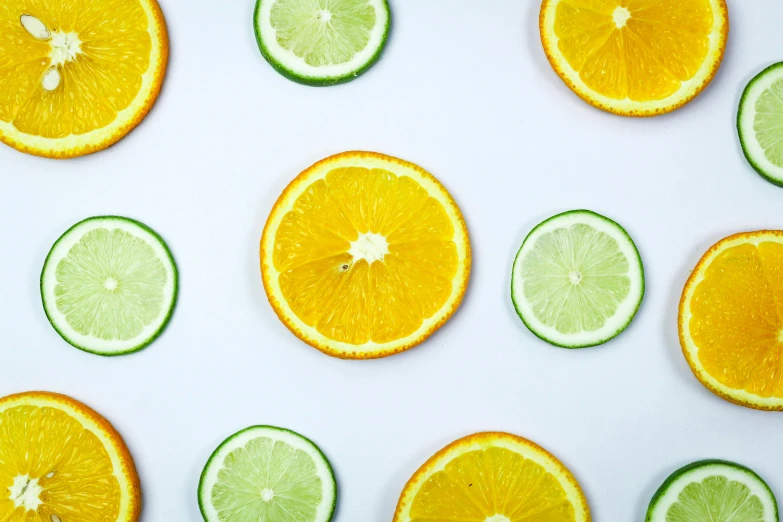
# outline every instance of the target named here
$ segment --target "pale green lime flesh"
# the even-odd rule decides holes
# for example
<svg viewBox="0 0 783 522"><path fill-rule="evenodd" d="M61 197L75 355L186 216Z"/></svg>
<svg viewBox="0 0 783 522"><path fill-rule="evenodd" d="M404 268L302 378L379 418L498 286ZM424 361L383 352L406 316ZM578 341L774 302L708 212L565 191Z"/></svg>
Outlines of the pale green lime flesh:
<svg viewBox="0 0 783 522"><path fill-rule="evenodd" d="M760 95L755 105L754 129L756 137L768 160L779 167L783 167L783 78L774 83Z"/></svg>
<svg viewBox="0 0 783 522"><path fill-rule="evenodd" d="M716 460L706 460L690 464L676 471L663 483L651 500L645 522L779 522L777 503L773 493L763 479L749 468L732 462Z"/></svg>
<svg viewBox="0 0 783 522"><path fill-rule="evenodd" d="M271 25L276 31L276 39L280 46L292 52L311 66L316 67L333 64L342 64L349 61L368 44L371 32L376 24L376 10L365 0L277 0L271 10Z"/></svg>
<svg viewBox="0 0 783 522"><path fill-rule="evenodd" d="M554 345L569 348L582 348L601 344L615 337L628 326L638 310L644 293L644 274L640 256L632 240L621 226L608 218L587 210L575 210L554 216L537 225L526 238L515 259L512 276L511 297L518 314L527 327L540 338Z"/></svg>
<svg viewBox="0 0 783 522"><path fill-rule="evenodd" d="M45 313L55 330L70 344L84 351L107 356L114 356L136 352L147 346L160 335L170 320L175 304L178 291L178 274L172 255L162 238L147 226L130 218L115 216L96 216L78 223L65 232L55 243L46 259L41 275L41 294Z"/></svg>
<svg viewBox="0 0 783 522"><path fill-rule="evenodd" d="M691 522L699 520L715 522L765 522L764 509L760 499L752 493L748 486L740 482L730 480L722 476L711 476L700 482L695 482L687 485L678 496L677 502L671 505L666 513L666 522Z"/></svg>
<svg viewBox="0 0 783 522"><path fill-rule="evenodd" d="M201 476L198 493L199 506L206 522L330 522L336 505L337 487L331 466L325 456L312 441L290 430L268 426L253 426L231 436L218 447L208 461Z"/></svg>
<svg viewBox="0 0 783 522"><path fill-rule="evenodd" d="M57 265L56 270L57 283L54 289L57 309L65 316L70 326L80 334L106 340L128 340L137 337L147 325L160 316L164 301L164 289L168 278L165 266L146 242L123 230L99 228L87 232Z"/></svg>
<svg viewBox="0 0 783 522"><path fill-rule="evenodd" d="M783 63L777 63L768 67L751 80L743 93L740 103L737 121L740 142L745 156L756 171L772 183L783 186Z"/></svg>
<svg viewBox="0 0 783 522"><path fill-rule="evenodd" d="M309 522L316 520L317 507L322 501L322 483L312 459L309 455L282 442L263 438L250 440L247 445L236 449L227 456L218 475L218 480L211 491L211 502L219 514L220 521L231 522L251 521L280 522L296 521Z"/></svg>
<svg viewBox="0 0 783 522"><path fill-rule="evenodd" d="M628 260L620 251L617 241L612 237L585 224L575 224L568 228L560 228L540 237L536 243L534 254L526 257L522 266L522 273L526 281L524 293L536 316L540 321L564 334L571 334L583 331L594 331L604 326L609 318L615 314L619 305L629 294L631 285Z"/></svg>

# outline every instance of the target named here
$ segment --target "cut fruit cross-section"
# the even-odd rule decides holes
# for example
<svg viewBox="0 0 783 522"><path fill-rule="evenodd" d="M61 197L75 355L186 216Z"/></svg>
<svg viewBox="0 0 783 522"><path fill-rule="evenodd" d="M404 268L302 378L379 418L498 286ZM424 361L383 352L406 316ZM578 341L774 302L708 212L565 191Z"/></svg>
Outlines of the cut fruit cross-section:
<svg viewBox="0 0 783 522"><path fill-rule="evenodd" d="M566 84L578 95L590 104L607 111L626 116L653 116L677 109L697 96L712 80L723 58L729 29L728 9L724 0L543 0L540 15L540 29L543 46L551 65Z"/></svg>
<svg viewBox="0 0 783 522"><path fill-rule="evenodd" d="M46 260L41 277L41 291L45 313L56 330L68 343L82 350L101 355L120 355L135 352L147 346L160 335L170 319L176 300L178 288L178 273L169 249L159 235L144 225L132 219L113 216L101 216L87 219L73 226L55 243Z"/></svg>
<svg viewBox="0 0 783 522"><path fill-rule="evenodd" d="M352 81L378 61L386 43L391 21L391 16L387 0L257 0L254 22L256 38L262 54L277 71L291 80L307 85L320 86L332 85Z"/></svg>
<svg viewBox="0 0 783 522"><path fill-rule="evenodd" d="M74 521L137 522L142 502L139 481L132 459L121 437L107 421L88 407L66 396L42 392L31 392L0 398L0 513L0 520L7 522L60 522Z"/></svg>
<svg viewBox="0 0 783 522"><path fill-rule="evenodd" d="M694 522L699 521L722 522L779 522L777 501L767 484L752 470L735 463L717 460L707 460L694 463L684 467L672 474L658 490L651 501L645 522Z"/></svg>
<svg viewBox="0 0 783 522"><path fill-rule="evenodd" d="M539 446L525 439L505 433L479 433L454 442L430 458L413 476L406 485L401 495L393 522L508 522L525 521L558 522L589 522L591 518L586 500L576 479L555 457Z"/></svg>
<svg viewBox="0 0 783 522"><path fill-rule="evenodd" d="M207 522L329 522L333 515L336 503L337 488L332 468L321 450L310 440L289 430L267 426L254 426L232 435L217 448L205 466L199 484L198 499L203 518Z"/></svg>
<svg viewBox="0 0 783 522"><path fill-rule="evenodd" d="M512 277L512 300L518 314L527 327L538 337L554 345L569 348L582 348L605 343L626 329L637 313L644 293L644 274L640 256L632 239L618 223L591 211L579 210L560 214L546 220L533 229L522 244L514 263Z"/></svg>
<svg viewBox="0 0 783 522"><path fill-rule="evenodd" d="M120 140L144 118L155 101L161 88L168 57L168 38L163 16L156 0L94 0L77 2L57 0L3 0L0 4L0 93L0 141L26 153L55 158L69 158L102 150Z"/></svg>
<svg viewBox="0 0 783 522"><path fill-rule="evenodd" d="M746 88L742 96L738 113L738 129L741 145L747 159L758 173L772 183L783 186L783 62L770 66L753 78Z"/></svg>
<svg viewBox="0 0 783 522"><path fill-rule="evenodd" d="M465 223L457 206L446 190L436 179L419 167L401 160L375 153L347 152L321 161L300 174L281 195L268 218L261 242L261 268L266 293L276 313L292 332L309 344L333 356L358 359L388 356L415 346L444 324L457 308L465 291L470 271L470 247Z"/></svg>
<svg viewBox="0 0 783 522"><path fill-rule="evenodd" d="M683 352L695 375L708 389L728 400L747 407L768 410L783 410L783 275L783 231L758 231L731 236L718 242L702 257L685 285L679 307L679 334Z"/></svg>

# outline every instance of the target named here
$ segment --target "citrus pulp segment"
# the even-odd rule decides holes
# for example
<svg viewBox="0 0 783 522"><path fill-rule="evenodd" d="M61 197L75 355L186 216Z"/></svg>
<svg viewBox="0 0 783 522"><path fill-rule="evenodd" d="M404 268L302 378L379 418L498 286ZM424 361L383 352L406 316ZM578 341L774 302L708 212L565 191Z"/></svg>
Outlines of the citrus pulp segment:
<svg viewBox="0 0 783 522"><path fill-rule="evenodd" d="M434 455L409 480L402 493L392 522L474 522L505 522L529 520L552 522L589 522L591 518L586 499L576 479L562 463L541 447L523 438L504 433L478 433L456 441Z"/></svg>
<svg viewBox="0 0 783 522"><path fill-rule="evenodd" d="M160 335L171 317L178 293L178 273L170 252L162 238L148 227L132 219L113 216L100 216L87 219L73 226L57 240L46 259L41 277L41 292L44 309L51 324L66 341L81 350L101 355L121 355L141 350Z"/></svg>
<svg viewBox="0 0 783 522"><path fill-rule="evenodd" d="M287 187L274 206L265 226L260 246L262 278L269 301L278 316L294 334L307 343L332 356L358 359L383 357L409 349L423 341L448 320L460 304L468 282L471 260L468 233L459 208L446 190L433 176L416 165L385 155L367 152L347 152L323 160L303 172Z"/></svg>
<svg viewBox="0 0 783 522"><path fill-rule="evenodd" d="M88 2L64 2L60 0L4 0L0 5L0 51L0 141L26 153L55 158L69 158L102 150L117 142L135 127L149 111L160 91L168 59L168 40L165 22L156 0L92 0Z"/></svg>
<svg viewBox="0 0 783 522"><path fill-rule="evenodd" d="M728 9L724 0L543 0L539 20L542 43L549 62L560 77L582 99L603 110L624 116L652 116L672 111L689 102L707 86L715 75L724 55L729 27Z"/></svg>
<svg viewBox="0 0 783 522"><path fill-rule="evenodd" d="M88 407L66 396L44 392L30 392L0 398L0 506L0 520L11 522L51 522L75 520L98 520L108 522L136 522L140 514L141 496L139 481L133 461L121 437L107 421Z"/></svg>
<svg viewBox="0 0 783 522"><path fill-rule="evenodd" d="M753 78L744 91L741 100L738 113L738 129L741 145L746 158L758 173L772 183L783 186L783 62L770 66Z"/></svg>
<svg viewBox="0 0 783 522"><path fill-rule="evenodd" d="M752 470L735 463L717 460L705 460L688 465L673 473L658 490L651 501L646 518L646 522L692 522L696 521L725 522L779 522L776 499L767 484Z"/></svg>
<svg viewBox="0 0 783 522"><path fill-rule="evenodd" d="M780 370L783 359L783 231L757 231L730 236L717 243L701 258L685 285L680 303L678 324L680 340L684 354L695 375L708 389L727 400L748 407L767 410L783 410L783 375Z"/></svg>
<svg viewBox="0 0 783 522"><path fill-rule="evenodd" d="M379 59L387 40L391 22L391 15L387 0L257 0L254 21L256 38L261 52L267 61L279 72L291 80L308 85L321 86L338 84L353 80L367 70Z"/></svg>
<svg viewBox="0 0 783 522"><path fill-rule="evenodd" d="M538 337L554 345L569 348L581 348L606 343L626 329L635 316L640 306L645 286L642 262L633 240L619 224L592 211L576 210L557 215L546 220L533 229L523 242L513 264L511 296L517 313L528 328Z"/></svg>
<svg viewBox="0 0 783 522"><path fill-rule="evenodd" d="M329 522L333 515L336 503L337 489L333 471L326 457L312 441L292 431L268 426L254 426L232 435L215 450L202 472L198 492L200 510L205 522L229 522L252 521L275 522Z"/></svg>

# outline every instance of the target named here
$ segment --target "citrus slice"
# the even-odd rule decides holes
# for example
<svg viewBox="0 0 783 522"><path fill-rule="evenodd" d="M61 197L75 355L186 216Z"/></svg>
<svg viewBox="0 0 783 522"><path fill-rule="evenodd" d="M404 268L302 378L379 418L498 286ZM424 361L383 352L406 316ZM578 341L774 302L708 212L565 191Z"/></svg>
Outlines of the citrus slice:
<svg viewBox="0 0 783 522"><path fill-rule="evenodd" d="M533 229L526 238L515 259L512 276L512 300L518 314L527 327L538 337L554 345L567 348L580 348L598 345L609 341L626 329L635 316L640 306L645 286L643 266L634 242L621 226L608 218L587 210L576 210L557 215L544 221Z"/></svg>
<svg viewBox="0 0 783 522"><path fill-rule="evenodd" d="M53 246L45 262L41 277L41 292L44 309L51 324L67 342L84 351L106 356L119 355L135 352L147 346L162 333L172 314L178 291L178 274L170 251L160 236L144 225L132 219L113 216L101 216L87 219L75 225L63 234Z"/></svg>
<svg viewBox="0 0 783 522"><path fill-rule="evenodd" d="M746 88L742 96L738 113L738 128L740 141L746 158L758 173L772 183L783 186L783 62L770 66L753 78Z"/></svg>
<svg viewBox="0 0 783 522"><path fill-rule="evenodd" d="M769 487L755 472L741 465L729 462L716 460L706 460L688 465L673 473L658 490L651 501L645 522L691 522L698 521L723 522L778 522L778 510L776 500Z"/></svg>
<svg viewBox="0 0 783 522"><path fill-rule="evenodd" d="M286 189L277 201L267 221L261 242L261 265L263 281L269 301L279 317L294 334L307 343L330 355L356 359L384 357L410 348L420 343L446 322L458 307L466 289L470 270L470 248L466 226L458 207L444 187L431 175L416 165L384 155L366 152L347 152L323 160L301 173Z"/></svg>
<svg viewBox="0 0 783 522"><path fill-rule="evenodd" d="M135 127L149 111L160 91L168 57L168 41L164 19L156 0L94 0L87 2L64 2L60 0L4 0L0 6L0 72L0 140L21 151L50 158L69 158L102 150L117 142Z"/></svg>
<svg viewBox="0 0 783 522"><path fill-rule="evenodd" d="M336 504L337 488L332 468L321 450L310 440L289 430L267 426L254 426L236 433L223 442L211 456L202 472L198 492L198 502L205 522L261 521L266 522L329 522L332 518Z"/></svg>
<svg viewBox="0 0 783 522"><path fill-rule="evenodd" d="M525 439L505 433L478 433L456 441L434 455L416 472L406 485L399 500L393 522L509 522L526 521L567 522L589 522L591 518L585 496L573 475L555 457L539 446Z"/></svg>
<svg viewBox="0 0 783 522"><path fill-rule="evenodd" d="M553 68L567 85L582 99L603 110L624 116L652 116L672 111L692 100L708 85L716 73L724 55L729 27L728 11L725 0L543 0L540 15L540 31L544 50Z"/></svg>
<svg viewBox="0 0 783 522"><path fill-rule="evenodd" d="M391 23L391 16L387 0L257 0L254 18L255 35L261 52L267 61L279 72L291 80L307 85L322 86L338 84L353 80L377 62L385 46Z"/></svg>
<svg viewBox="0 0 783 522"><path fill-rule="evenodd" d="M141 504L140 485L133 461L122 438L108 422L97 413L74 399L58 394L42 392L30 392L0 398L0 509L0 520L11 522L55 522L85 520L112 522L135 522L139 516Z"/></svg>
<svg viewBox="0 0 783 522"><path fill-rule="evenodd" d="M686 283L679 306L679 335L684 354L695 375L708 389L727 400L752 408L770 410L783 410L783 374L780 370L783 359L783 231L759 231L730 236L717 243L702 257Z"/></svg>

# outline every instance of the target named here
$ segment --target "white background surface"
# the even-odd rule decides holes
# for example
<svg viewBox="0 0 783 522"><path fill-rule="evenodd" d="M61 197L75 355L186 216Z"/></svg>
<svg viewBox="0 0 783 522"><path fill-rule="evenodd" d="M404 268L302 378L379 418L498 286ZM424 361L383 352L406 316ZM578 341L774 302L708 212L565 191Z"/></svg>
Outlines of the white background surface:
<svg viewBox="0 0 783 522"><path fill-rule="evenodd" d="M713 396L694 379L681 353L676 334L677 300L690 270L711 244L734 231L782 227L781 190L756 175L743 159L734 128L737 103L747 80L764 67L783 58L779 29L783 11L781 0L729 0L732 27L726 58L713 84L695 102L671 115L645 120L622 119L593 109L570 92L549 67L538 40L538 0L392 0L394 30L382 61L357 81L325 90L297 85L279 76L260 56L253 37L251 1L162 0L173 45L167 80L160 100L143 124L111 150L64 163L30 157L0 146L2 256L0 296L0 394L40 389L69 393L105 414L124 436L136 460L145 494L144 522L200 521L195 495L199 474L210 453L227 436L251 423L286 426L313 438L333 461L341 488L336 522L389 522L405 480L434 452L458 437L477 431L505 430L530 438L553 452L575 473L586 492L595 521L642 521L650 497L671 471L698 458L725 458L743 463L763 474L776 493L783 493L782 416L742 409ZM282 189L296 174L324 156L350 149L376 150L416 162L440 178L460 204L471 233L475 266L464 306L444 328L418 349L384 360L351 363L330 358L298 341L275 317L261 287L257 249L265 218ZM37 282L46 253L59 235L77 221L95 214L128 215L147 223L167 239L181 270L179 306L166 333L144 352L115 360L81 353L63 342L45 319ZM646 266L647 292L640 313L628 331L606 346L574 352L551 347L530 334L516 316L509 298L511 261L530 228L551 214L584 206L620 221L635 239Z"/></svg>

